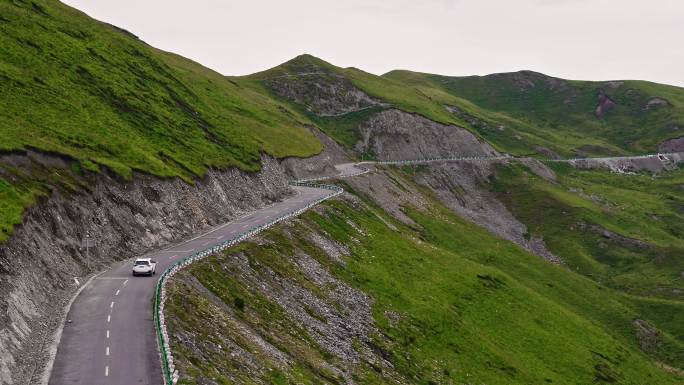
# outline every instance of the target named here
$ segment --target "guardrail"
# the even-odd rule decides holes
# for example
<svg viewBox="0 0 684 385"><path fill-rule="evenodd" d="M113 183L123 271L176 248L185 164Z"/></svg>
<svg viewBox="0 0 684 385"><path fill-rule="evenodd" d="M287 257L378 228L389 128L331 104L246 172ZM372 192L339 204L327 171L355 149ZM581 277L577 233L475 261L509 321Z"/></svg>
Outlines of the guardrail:
<svg viewBox="0 0 684 385"><path fill-rule="evenodd" d="M344 173L331 176L325 176L313 178L303 179L290 183L307 183L325 180L331 179L335 179L351 177L361 175L371 171L367 168L360 166L361 163L356 163L352 165L357 171L349 173ZM368 163L367 161L363 163Z"/></svg>
<svg viewBox="0 0 684 385"><path fill-rule="evenodd" d="M612 160L626 160L645 159L659 157L666 157L676 155L680 155L683 153L677 152L670 152L666 153L661 153L641 155L626 156L606 157L593 157L579 158L557 159L540 159L548 162L571 162L593 160L611 161Z"/></svg>
<svg viewBox="0 0 684 385"><path fill-rule="evenodd" d="M161 356L161 362L165 385L174 385L178 380L178 372L176 371L169 342L169 338L164 316L164 306L166 298L166 283L173 275L185 267L197 261L224 250L271 227L277 223L298 215L325 200L341 194L344 190L338 186L313 183L308 181L294 181L289 185L317 188L331 190L329 194L309 203L302 208L285 213L263 225L257 226L230 239L193 254L173 264L162 273L155 287L154 320L158 343Z"/></svg>
<svg viewBox="0 0 684 385"><path fill-rule="evenodd" d="M356 163L357 165L366 164L396 165L399 164L412 164L438 162L451 161L488 161L514 159L534 159L546 162L572 162L584 160L618 160L651 158L664 156L665 157L684 154L680 152L670 152L666 153L661 153L641 155L611 157L579 158L556 159L523 157L513 157L507 154L498 156L481 156L459 157L439 157L423 158L408 160L367 161Z"/></svg>

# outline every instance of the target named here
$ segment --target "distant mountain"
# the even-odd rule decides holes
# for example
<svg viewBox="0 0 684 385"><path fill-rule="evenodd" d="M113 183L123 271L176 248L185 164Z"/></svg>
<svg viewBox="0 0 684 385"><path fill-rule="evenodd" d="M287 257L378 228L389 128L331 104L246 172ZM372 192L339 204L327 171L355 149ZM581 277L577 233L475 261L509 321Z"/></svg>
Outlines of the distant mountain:
<svg viewBox="0 0 684 385"><path fill-rule="evenodd" d="M341 68L309 55L302 55L272 69L248 77L263 82L273 93L302 107L328 133L350 147L360 138L350 124L350 119L362 119L361 111L394 108L421 115L436 122L464 127L493 145L497 150L519 155L560 156L594 156L682 150L683 143L676 139L684 136L684 88L641 81L617 81L595 82L564 80L529 71L489 75L482 77L451 77L396 70L381 76L376 76L354 68Z"/></svg>

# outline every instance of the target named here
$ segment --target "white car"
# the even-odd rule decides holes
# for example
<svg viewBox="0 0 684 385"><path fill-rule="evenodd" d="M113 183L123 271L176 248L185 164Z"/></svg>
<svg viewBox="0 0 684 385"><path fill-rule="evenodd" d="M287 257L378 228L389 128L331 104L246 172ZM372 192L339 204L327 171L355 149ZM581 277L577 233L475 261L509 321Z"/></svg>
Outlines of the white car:
<svg viewBox="0 0 684 385"><path fill-rule="evenodd" d="M137 258L134 263L132 273L133 276L142 275L146 275L151 276L156 274L156 262L150 258Z"/></svg>

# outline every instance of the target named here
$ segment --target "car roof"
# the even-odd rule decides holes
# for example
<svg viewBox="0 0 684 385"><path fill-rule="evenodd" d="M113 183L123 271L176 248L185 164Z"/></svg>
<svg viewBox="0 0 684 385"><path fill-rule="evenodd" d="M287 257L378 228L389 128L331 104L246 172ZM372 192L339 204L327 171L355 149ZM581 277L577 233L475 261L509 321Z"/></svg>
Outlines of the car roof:
<svg viewBox="0 0 684 385"><path fill-rule="evenodd" d="M137 257L136 262L139 261L151 261L151 258L138 258Z"/></svg>

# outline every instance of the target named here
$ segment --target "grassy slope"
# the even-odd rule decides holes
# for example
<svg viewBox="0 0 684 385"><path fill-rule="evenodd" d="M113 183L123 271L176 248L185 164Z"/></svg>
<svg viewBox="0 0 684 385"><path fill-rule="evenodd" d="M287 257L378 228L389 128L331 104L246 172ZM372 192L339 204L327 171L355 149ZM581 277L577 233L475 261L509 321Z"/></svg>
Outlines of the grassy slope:
<svg viewBox="0 0 684 385"><path fill-rule="evenodd" d="M625 293L625 298L640 312L680 342L663 348L664 354L675 358L675 362L684 362L684 296L684 283L681 275L684 270L684 218L682 209L684 177L684 168L654 178L649 175L617 175L604 171L575 169L566 165L552 164L558 176L558 183L553 184L542 180L521 166L500 166L493 181L493 190L508 207L528 228L532 235L542 236L551 251L563 257L569 267L601 284ZM607 238L591 228L597 226L625 238Z"/></svg>
<svg viewBox="0 0 684 385"><path fill-rule="evenodd" d="M254 289L221 269L235 251L245 252L248 258L302 285L314 285L296 274L297 266L289 257L297 248L313 252L305 234L313 230L350 246L351 254L343 268L318 256L335 275L370 295L374 301L374 317L382 335L376 339L389 354L394 367L409 383L534 384L550 383L569 384L609 383L628 384L677 384L683 380L657 368L657 363L638 349L631 321L636 318L652 320L662 328L664 342L653 358L674 365L681 365L684 337L681 323L665 319L666 314L680 320L684 310L680 303L656 303L625 296L564 268L551 265L457 217L434 201L428 212L406 211L420 226L413 229L390 219L377 207L365 208L353 207L341 201L324 203L324 214L308 212L291 241L277 226L266 236L278 240L278 247L268 259L263 257L263 246L248 244L221 257L190 267L191 273L254 328L261 329L274 317L282 321L275 326L282 333L275 343L281 350L302 353L293 340L307 341L305 331L287 326L288 320L278 305L260 296ZM201 332L203 340L231 330L215 328L217 316L202 298L190 305L177 293L171 297L172 327ZM323 359L315 346L307 343L309 354L293 354L294 367L269 383L341 383L315 370L317 360ZM186 372L207 373L218 378L220 370L233 370L240 374L230 358L202 359L173 341L181 351L181 364ZM359 383L390 383L371 369L361 365L355 369L355 377L364 379ZM400 314L402 319L395 325L386 317L386 310ZM394 231L376 216L381 215L399 229ZM245 300L247 310L238 310L238 297ZM199 314L187 313L188 308L199 309ZM357 228L369 235L360 237Z"/></svg>
<svg viewBox="0 0 684 385"><path fill-rule="evenodd" d="M616 175L606 171L578 170L566 165L554 164L554 168L559 178L557 185L544 181L521 166L499 167L493 189L520 221L527 225L532 235L542 236L549 247L556 255L561 255L571 268L606 284L633 294L683 299L684 287L680 274L684 268L684 218L682 207L684 200L684 168L655 178L648 175ZM597 226L638 242L607 238L595 230Z"/></svg>
<svg viewBox="0 0 684 385"><path fill-rule="evenodd" d="M84 170L98 171L102 165L127 178L136 170L164 177L178 176L188 180L203 174L208 167L237 167L251 171L258 170L262 151L276 157L313 155L321 150L321 144L301 124L302 119L296 112L257 89L241 86L208 69L181 57L156 50L123 31L91 19L85 15L54 0L19 1L0 2L0 138L0 153L31 148L67 156L76 160ZM1 242L21 216L22 206L30 203L35 195L45 192L49 187L37 189L33 175L10 179L4 170L6 181L0 184L0 194L8 197L0 208Z"/></svg>
<svg viewBox="0 0 684 385"><path fill-rule="evenodd" d="M626 81L617 87L606 82L569 81L527 71L486 76L452 77L403 71L393 71L383 76L416 87L429 88L436 87L443 91L471 102L480 108L505 114L517 120L520 124L514 126L521 134L551 139L552 148L562 153L584 146L583 151L590 154L629 153L654 152L661 141L682 135L671 127L684 125L684 88L641 81ZM597 92L600 87L617 105L600 118L593 115L598 102ZM667 107L644 109L645 105L652 96L666 99L671 105Z"/></svg>

